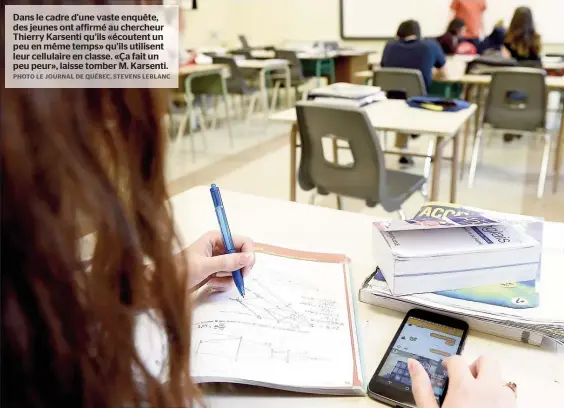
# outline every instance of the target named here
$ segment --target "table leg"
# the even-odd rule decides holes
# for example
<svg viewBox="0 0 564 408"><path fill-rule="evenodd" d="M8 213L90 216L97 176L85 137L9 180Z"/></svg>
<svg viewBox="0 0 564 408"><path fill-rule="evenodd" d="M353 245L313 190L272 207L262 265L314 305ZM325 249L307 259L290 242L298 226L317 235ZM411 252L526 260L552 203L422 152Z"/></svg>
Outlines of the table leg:
<svg viewBox="0 0 564 408"><path fill-rule="evenodd" d="M464 176L465 160L466 159L468 142L470 131L470 126L471 122L469 117L466 121L465 126L464 134L462 140L463 145L462 146L462 155L460 159L460 180L462 180ZM463 91L463 96L468 102L472 102L471 92L475 89L469 84L464 84Z"/></svg>
<svg viewBox="0 0 564 408"><path fill-rule="evenodd" d="M563 111L558 135L556 139L556 155L554 163L553 188L553 193L556 193L558 189L560 171L562 160L562 146L564 143L564 111Z"/></svg>
<svg viewBox="0 0 564 408"><path fill-rule="evenodd" d="M440 173L442 160L443 146L443 140L444 140L442 136L437 136L434 152L434 156L432 173L432 177L431 190L429 198L430 201L437 201L439 193L440 185Z"/></svg>
<svg viewBox="0 0 564 408"><path fill-rule="evenodd" d="M474 124L474 134L475 136L478 132L480 128L481 124L481 117L483 108L482 103L484 92L485 87L482 85L477 85L477 91L478 89L476 102L477 108L475 113Z"/></svg>
<svg viewBox="0 0 564 408"><path fill-rule="evenodd" d="M231 118L230 114L231 114L228 101L229 99L227 89L226 81L221 72L220 77L222 92L222 98L225 106L226 120L230 145L232 149L234 144L233 141L233 136L231 124Z"/></svg>
<svg viewBox="0 0 564 408"><path fill-rule="evenodd" d="M293 123L291 128L290 135L290 201L296 201L296 158L297 140L297 136L298 128L297 123Z"/></svg>
<svg viewBox="0 0 564 408"><path fill-rule="evenodd" d="M292 90L291 81L291 73L289 65L286 65L285 69L286 77L286 92L287 104L288 108L292 108L291 95L291 88Z"/></svg>
<svg viewBox="0 0 564 408"><path fill-rule="evenodd" d="M450 203L456 203L457 190L458 178L457 173L459 166L459 153L460 155L459 148L460 138L461 132L457 132L454 136L452 141L453 145L452 155L451 170L450 200Z"/></svg>
<svg viewBox="0 0 564 408"><path fill-rule="evenodd" d="M265 117L268 119L270 111L268 101L268 96L266 80L266 71L263 67L263 69L261 69L259 77L260 77L260 84L261 100L263 108L265 113Z"/></svg>

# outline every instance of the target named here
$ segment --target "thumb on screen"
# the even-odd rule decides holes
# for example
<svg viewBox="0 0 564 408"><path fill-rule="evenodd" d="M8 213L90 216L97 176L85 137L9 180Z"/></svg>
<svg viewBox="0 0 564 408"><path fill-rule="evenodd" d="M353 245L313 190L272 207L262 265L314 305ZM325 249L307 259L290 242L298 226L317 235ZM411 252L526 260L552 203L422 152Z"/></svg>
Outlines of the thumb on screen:
<svg viewBox="0 0 564 408"><path fill-rule="evenodd" d="M435 397L429 376L421 364L417 360L409 358L408 361L408 369L410 374L412 386L412 390L416 404L418 408L440 408L435 398Z"/></svg>

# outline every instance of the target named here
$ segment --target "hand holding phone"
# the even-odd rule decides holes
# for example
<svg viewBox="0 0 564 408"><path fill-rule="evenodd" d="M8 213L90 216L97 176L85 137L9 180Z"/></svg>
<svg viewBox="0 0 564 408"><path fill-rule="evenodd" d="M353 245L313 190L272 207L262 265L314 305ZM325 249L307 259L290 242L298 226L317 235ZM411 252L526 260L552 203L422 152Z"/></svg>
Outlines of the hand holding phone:
<svg viewBox="0 0 564 408"><path fill-rule="evenodd" d="M432 397L439 406L445 398L448 382L448 375L442 363L445 358L459 354L462 350L468 329L468 325L464 321L417 309L409 311L393 339L387 351L368 386L368 395L377 400L396 407L415 407L415 401L412 391L412 381L408 367L408 359L417 360L430 379Z"/></svg>
<svg viewBox="0 0 564 408"><path fill-rule="evenodd" d="M441 408L473 408L477 407L484 408L516 408L516 393L510 388L504 385L498 364L492 357L482 356L469 366L460 356L453 356L444 360L443 365L449 376L449 387ZM408 359L408 367L412 383L412 390L417 408L439 408L428 374L418 360Z"/></svg>

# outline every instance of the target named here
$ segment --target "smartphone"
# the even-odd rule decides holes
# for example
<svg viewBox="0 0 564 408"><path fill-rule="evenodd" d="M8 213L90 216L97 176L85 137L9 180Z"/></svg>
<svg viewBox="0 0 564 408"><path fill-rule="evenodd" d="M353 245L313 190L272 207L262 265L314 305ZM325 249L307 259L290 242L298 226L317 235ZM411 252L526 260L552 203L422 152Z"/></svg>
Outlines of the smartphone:
<svg viewBox="0 0 564 408"><path fill-rule="evenodd" d="M407 314L393 339L369 384L367 392L370 397L391 406L410 408L415 407L411 386L411 381L407 366L408 358L416 359L421 363L429 375L437 402L441 405L445 397L448 385L448 376L442 365L442 360L450 355L461 354L468 330L468 324L461 320L418 309L412 309Z"/></svg>

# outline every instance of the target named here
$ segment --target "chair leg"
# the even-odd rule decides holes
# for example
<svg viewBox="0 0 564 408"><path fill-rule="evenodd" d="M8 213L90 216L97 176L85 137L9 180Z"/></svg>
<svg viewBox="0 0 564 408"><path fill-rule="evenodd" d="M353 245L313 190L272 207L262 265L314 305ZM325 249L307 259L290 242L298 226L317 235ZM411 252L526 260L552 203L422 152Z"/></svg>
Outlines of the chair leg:
<svg viewBox="0 0 564 408"><path fill-rule="evenodd" d="M313 205L315 205L315 199L317 195L317 191L314 191L310 196L308 202L308 204Z"/></svg>
<svg viewBox="0 0 564 408"><path fill-rule="evenodd" d="M545 143L543 155L539 177L537 192L537 197L541 199L544 194L545 187L548 168L551 145L551 136L549 132L546 132L544 135Z"/></svg>
<svg viewBox="0 0 564 408"><path fill-rule="evenodd" d="M342 210L342 200L340 195L336 195L337 208L338 210Z"/></svg>
<svg viewBox="0 0 564 408"><path fill-rule="evenodd" d="M256 93L251 96L249 107L246 118L246 125L249 125L251 118L254 112L255 106L257 99L261 96L257 93Z"/></svg>
<svg viewBox="0 0 564 408"><path fill-rule="evenodd" d="M401 220L405 220L406 218L404 211L400 208L397 212L397 213Z"/></svg>
<svg viewBox="0 0 564 408"><path fill-rule="evenodd" d="M478 158L480 151L480 147L483 130L479 129L477 133L472 152L471 162L470 165L469 173L468 188L472 188L475 180L475 176Z"/></svg>
<svg viewBox="0 0 564 408"><path fill-rule="evenodd" d="M424 203L427 203L429 199L429 184L427 181L423 186L420 192L424 200Z"/></svg>
<svg viewBox="0 0 564 408"><path fill-rule="evenodd" d="M279 88L280 90L281 83L280 81L276 81L272 94L272 97L270 107L270 112L273 112L276 108L278 100Z"/></svg>
<svg viewBox="0 0 564 408"><path fill-rule="evenodd" d="M434 152L435 146L435 140L433 137L429 142L428 146L427 155L428 156L425 160L424 169L423 173L425 178L428 179L430 175L431 167L431 155L432 157Z"/></svg>
<svg viewBox="0 0 564 408"><path fill-rule="evenodd" d="M204 150L207 150L208 146L207 141L207 132L208 128L207 127L205 115L202 109L200 109L202 108L196 109L196 115L198 118L200 122L200 131L202 139L202 142Z"/></svg>
<svg viewBox="0 0 564 408"><path fill-rule="evenodd" d="M177 128L176 137L175 143L181 143L182 138L186 129L187 124L188 124L190 114L187 108L184 115L183 115Z"/></svg>

